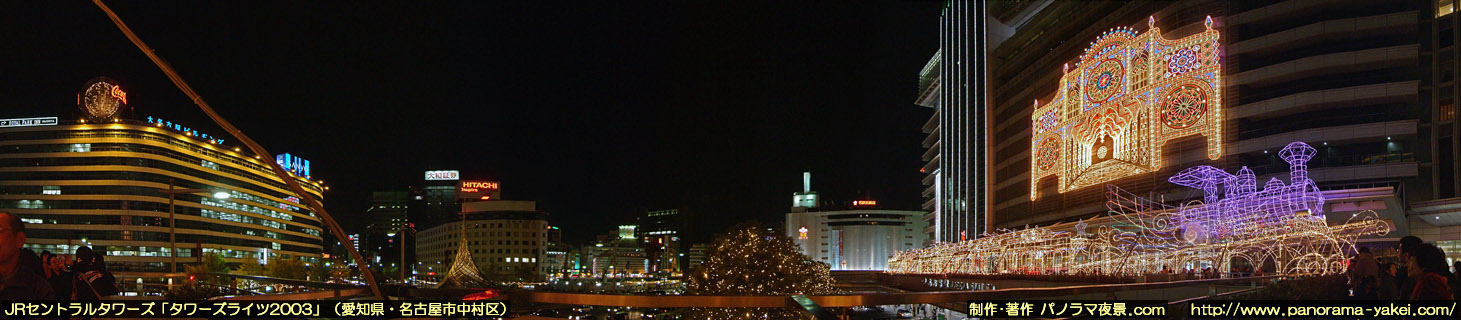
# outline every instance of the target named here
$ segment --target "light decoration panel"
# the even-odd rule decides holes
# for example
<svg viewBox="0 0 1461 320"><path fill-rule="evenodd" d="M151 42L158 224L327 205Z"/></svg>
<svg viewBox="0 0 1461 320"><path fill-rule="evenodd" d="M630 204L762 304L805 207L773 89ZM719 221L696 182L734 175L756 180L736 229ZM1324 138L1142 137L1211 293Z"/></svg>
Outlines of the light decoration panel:
<svg viewBox="0 0 1461 320"><path fill-rule="evenodd" d="M1161 146L1174 139L1197 135L1206 137L1208 158L1217 160L1222 152L1222 106L1219 32L1213 29L1212 17L1207 17L1203 32L1174 40L1162 38L1153 18L1149 18L1148 31L1142 34L1125 27L1110 30L1096 40L1081 56L1075 67L1066 66L1055 98L1042 105L1036 100L1032 117L1031 162L1031 201L1039 198L1039 181L1050 176L1057 176L1061 193L1161 169Z"/></svg>
<svg viewBox="0 0 1461 320"><path fill-rule="evenodd" d="M1210 166L1191 167L1169 178L1169 182L1202 190L1204 198L1172 206L1137 197L1114 186L1108 186L1108 215L1093 228L1084 220L1077 223L990 234L974 240L938 244L927 248L896 252L889 262L889 272L929 274L1094 274L1129 275L1157 273L1164 269L1179 270L1209 266L1229 271L1234 261L1245 261L1251 266L1272 265L1275 272L1290 274L1335 274L1344 272L1347 255L1356 251L1354 243L1361 236L1388 234L1392 226L1373 211L1358 212L1342 224L1328 225L1325 219L1323 194L1308 176L1306 163L1315 155L1315 149L1302 142L1293 142L1279 153L1291 166L1289 183L1273 178L1260 190L1253 172L1244 166L1235 175Z"/></svg>

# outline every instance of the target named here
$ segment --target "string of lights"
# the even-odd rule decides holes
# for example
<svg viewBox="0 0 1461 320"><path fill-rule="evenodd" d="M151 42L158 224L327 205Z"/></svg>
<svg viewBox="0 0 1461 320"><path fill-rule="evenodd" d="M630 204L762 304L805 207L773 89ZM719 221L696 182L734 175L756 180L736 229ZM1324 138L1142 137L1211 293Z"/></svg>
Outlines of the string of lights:
<svg viewBox="0 0 1461 320"><path fill-rule="evenodd" d="M1258 191L1254 173L1245 166L1234 175L1210 166L1191 167L1169 178L1169 182L1203 191L1203 199L1172 206L1138 197L1114 186L1108 186L1108 214L1099 226L1092 227L1084 220L1077 223L1003 232L968 241L937 244L927 248L898 252L889 260L889 271L895 273L948 274L1091 274L1132 275L1208 267L1227 270L1238 261L1260 267L1270 263L1275 272L1293 274L1332 274L1344 272L1347 254L1357 251L1354 244L1358 237L1387 234L1392 228L1373 211L1358 212L1345 222L1331 226L1326 222L1323 194L1308 176L1307 163L1317 151L1303 142L1293 142L1278 153L1290 166L1290 183L1272 178Z"/></svg>

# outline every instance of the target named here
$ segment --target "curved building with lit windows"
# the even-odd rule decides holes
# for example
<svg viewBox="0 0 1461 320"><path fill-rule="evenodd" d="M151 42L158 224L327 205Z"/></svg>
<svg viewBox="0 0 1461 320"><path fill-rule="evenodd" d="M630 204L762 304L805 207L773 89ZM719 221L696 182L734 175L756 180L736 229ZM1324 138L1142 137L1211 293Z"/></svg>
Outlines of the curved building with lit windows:
<svg viewBox="0 0 1461 320"><path fill-rule="evenodd" d="M27 249L71 255L81 244L106 253L107 264L125 284L138 277L158 277L182 270L182 265L198 262L200 252L218 253L235 263L260 263L272 259L298 257L307 262L317 261L322 252L322 223L265 164L277 158L253 155L222 143L223 141L175 123L149 117L147 121L119 119L59 121L54 116L40 121L18 122L0 119L0 211L14 213L27 223ZM315 199L322 199L325 185L308 177L308 163L284 154L285 168L302 168L291 174ZM197 192L175 194L175 241L170 230L169 189L193 189ZM172 247L177 249L176 266L170 268Z"/></svg>
<svg viewBox="0 0 1461 320"><path fill-rule="evenodd" d="M844 210L814 211L802 211L786 213L785 226L788 236L798 244L802 254L820 262L827 263L832 270L886 270L889 258L899 251L920 248L927 239L927 235L923 232L928 222L922 218L924 211L891 210L879 209L875 206L853 206Z"/></svg>

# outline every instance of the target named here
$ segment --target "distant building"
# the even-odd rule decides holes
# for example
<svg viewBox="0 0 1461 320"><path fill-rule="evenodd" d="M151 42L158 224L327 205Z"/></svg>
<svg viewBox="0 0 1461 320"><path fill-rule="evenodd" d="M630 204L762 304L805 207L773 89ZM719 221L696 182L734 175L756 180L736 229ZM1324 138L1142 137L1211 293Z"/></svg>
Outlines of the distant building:
<svg viewBox="0 0 1461 320"><path fill-rule="evenodd" d="M537 210L535 201L519 201L495 200L462 203L463 215L466 219L465 236L474 261L485 277L503 279L523 278L527 280L541 279L545 269L540 266L546 261L549 227L547 223L548 213ZM448 269L464 230L459 220L418 232L420 239L417 245L419 257L428 274L433 273L439 276Z"/></svg>
<svg viewBox="0 0 1461 320"><path fill-rule="evenodd" d="M688 263L688 268L685 270L692 272L704 263L709 245L704 243L697 243L690 246L686 259Z"/></svg>
<svg viewBox="0 0 1461 320"><path fill-rule="evenodd" d="M422 184L412 188L410 200L410 220L417 223L420 228L424 229L438 226L447 222L456 220L461 208L458 199L458 193L460 178L459 170L431 170L425 172Z"/></svg>
<svg viewBox="0 0 1461 320"><path fill-rule="evenodd" d="M546 251L544 255L544 262L540 263L541 271L544 275L553 276L562 276L559 274L567 274L571 272L572 266L569 259L570 253L573 249L572 246L562 241L562 232L558 226L550 226L546 231L548 234Z"/></svg>
<svg viewBox="0 0 1461 320"><path fill-rule="evenodd" d="M803 210L817 208L819 204L819 200L817 197L817 193L811 190L810 183L810 172L803 172L803 182L804 188L802 192L793 193L793 208Z"/></svg>
<svg viewBox="0 0 1461 320"><path fill-rule="evenodd" d="M395 265L401 261L404 255L407 265L413 265L415 252L412 244L415 240L409 228L411 223L407 221L408 199L408 192L402 191L393 192L372 192L372 205L367 210L367 217L370 221L366 228L364 243L366 248L362 254L373 263L383 266Z"/></svg>
<svg viewBox="0 0 1461 320"><path fill-rule="evenodd" d="M876 203L869 200L853 202L864 204L844 210L792 212L786 214L785 233L800 247L802 253L816 261L829 264L833 270L886 270L888 260L896 251L920 248L929 235L922 231L927 224L921 211L882 210L876 208Z"/></svg>
<svg viewBox="0 0 1461 320"><path fill-rule="evenodd" d="M642 275L647 271L648 261L643 250L634 236L635 225L622 225L614 232L597 236L595 243L581 247L579 251L579 272L591 273L595 276L611 275L615 276Z"/></svg>
<svg viewBox="0 0 1461 320"><path fill-rule="evenodd" d="M648 260L648 273L681 273L683 260L680 256L683 251L681 238L687 226L685 218L680 208L663 210L649 211L639 218L640 223L636 230L640 247L644 249L645 255Z"/></svg>

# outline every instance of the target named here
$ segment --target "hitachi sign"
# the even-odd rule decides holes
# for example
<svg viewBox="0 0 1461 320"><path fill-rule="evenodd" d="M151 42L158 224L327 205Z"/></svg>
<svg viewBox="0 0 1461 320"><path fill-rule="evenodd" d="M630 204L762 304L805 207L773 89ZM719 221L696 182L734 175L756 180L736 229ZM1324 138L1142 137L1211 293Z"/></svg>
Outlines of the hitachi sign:
<svg viewBox="0 0 1461 320"><path fill-rule="evenodd" d="M460 192L479 192L479 189L495 190L499 190L499 185L497 182L487 181L461 181Z"/></svg>

